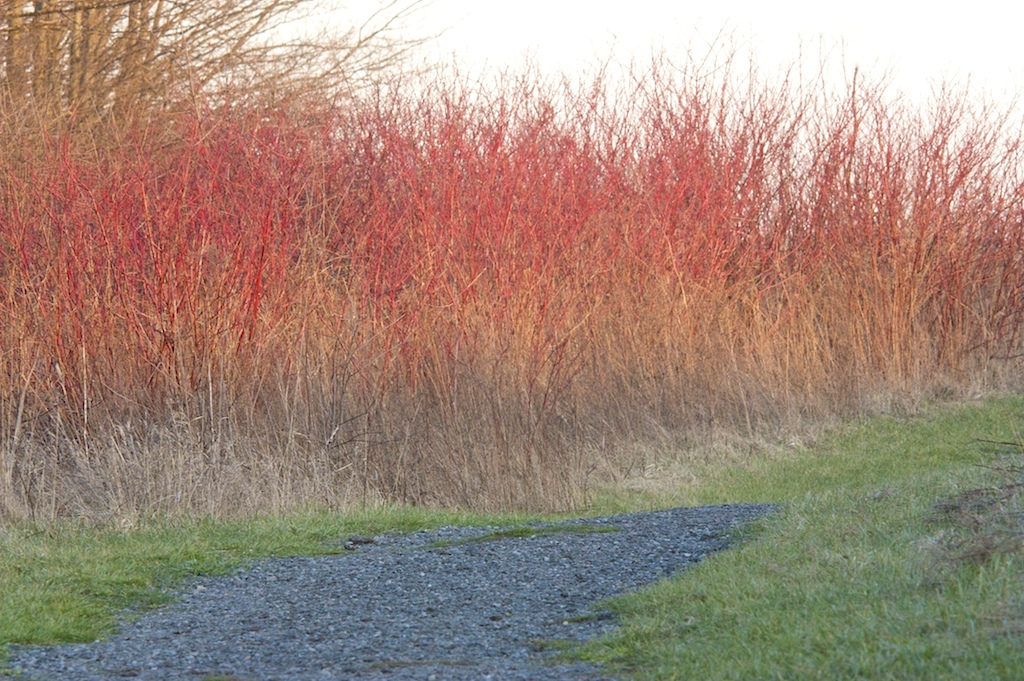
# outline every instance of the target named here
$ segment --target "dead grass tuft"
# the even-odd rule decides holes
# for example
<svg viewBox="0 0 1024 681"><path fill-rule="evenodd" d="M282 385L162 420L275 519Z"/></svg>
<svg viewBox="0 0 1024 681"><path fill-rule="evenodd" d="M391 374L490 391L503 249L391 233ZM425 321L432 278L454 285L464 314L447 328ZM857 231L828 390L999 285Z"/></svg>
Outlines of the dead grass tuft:
<svg viewBox="0 0 1024 681"><path fill-rule="evenodd" d="M935 568L940 570L967 563L982 564L999 555L1019 554L1024 552L1024 466L1019 463L1024 450L1024 441L1012 442L979 441L992 445L1015 448L1015 453L1002 455L1006 462L988 467L1002 481L991 486L968 490L935 504L934 509L941 518L953 526L938 537L932 547L938 562Z"/></svg>

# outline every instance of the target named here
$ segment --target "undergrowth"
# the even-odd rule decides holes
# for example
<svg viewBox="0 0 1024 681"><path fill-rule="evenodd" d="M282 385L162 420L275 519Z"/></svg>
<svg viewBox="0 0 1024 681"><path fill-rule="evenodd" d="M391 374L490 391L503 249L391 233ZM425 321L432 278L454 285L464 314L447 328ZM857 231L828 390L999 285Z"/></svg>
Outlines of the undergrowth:
<svg viewBox="0 0 1024 681"><path fill-rule="evenodd" d="M335 106L305 95L286 102L247 96L166 102L161 114L81 134L70 119L64 129L32 130L28 120L4 117L0 144L0 517L7 519L276 513L308 507L343 508L387 502L486 510L582 508L594 486L635 467L629 448L669 436L700 448L713 432L777 439L820 421L862 413L911 413L930 398L954 398L1020 385L1023 297L1024 147L1013 109L999 111L966 89L942 88L920 110L861 73L837 88L787 72L767 77L723 51L686 64L655 63L618 82L600 74L584 85L525 72L482 85L441 70L434 79L391 83Z"/></svg>

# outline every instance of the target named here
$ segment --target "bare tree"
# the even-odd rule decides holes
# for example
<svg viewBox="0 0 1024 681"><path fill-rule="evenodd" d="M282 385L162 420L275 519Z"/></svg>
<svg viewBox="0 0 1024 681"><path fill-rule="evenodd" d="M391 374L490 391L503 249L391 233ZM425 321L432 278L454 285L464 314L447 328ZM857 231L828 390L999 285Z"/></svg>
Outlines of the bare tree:
<svg viewBox="0 0 1024 681"><path fill-rule="evenodd" d="M303 20L326 8L323 2L307 0L0 0L0 74L5 107L29 106L48 117L74 112L79 118L151 106L181 93L215 92L219 89L314 88L321 92L344 92L361 86L384 70L398 66L424 38L409 38L401 34L415 14L429 4L428 0L385 0L364 22L336 35L297 31Z"/></svg>

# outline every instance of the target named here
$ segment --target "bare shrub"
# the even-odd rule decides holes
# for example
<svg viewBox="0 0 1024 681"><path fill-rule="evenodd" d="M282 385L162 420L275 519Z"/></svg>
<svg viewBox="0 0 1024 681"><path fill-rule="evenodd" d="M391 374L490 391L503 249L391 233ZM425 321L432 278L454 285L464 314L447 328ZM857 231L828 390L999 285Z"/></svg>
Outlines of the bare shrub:
<svg viewBox="0 0 1024 681"><path fill-rule="evenodd" d="M118 123L110 145L57 135L0 160L15 170L0 178L0 502L2 515L169 511L228 513L387 500L446 507L566 509L581 504L594 471L632 466L623 444L650 438L698 439L701 432L774 433L803 421L1019 381L1024 281L1024 182L1020 139L1007 118L955 90L939 93L929 110L915 111L860 76L844 94L826 97L790 82L739 78L729 62L712 67L655 65L635 78L627 97L614 97L601 77L585 87L545 83L528 73L485 88L447 77L392 84L341 104L216 97L152 121Z"/></svg>

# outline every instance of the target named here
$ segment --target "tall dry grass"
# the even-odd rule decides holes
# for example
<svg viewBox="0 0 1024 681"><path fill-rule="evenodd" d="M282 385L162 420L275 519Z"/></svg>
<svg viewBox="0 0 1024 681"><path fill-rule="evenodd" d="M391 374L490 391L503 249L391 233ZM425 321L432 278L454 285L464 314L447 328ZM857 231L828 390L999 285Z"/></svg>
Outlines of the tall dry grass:
<svg viewBox="0 0 1024 681"><path fill-rule="evenodd" d="M592 477L634 464L624 445L667 435L692 441L714 428L754 433L934 396L1019 385L1024 315L1024 182L1020 122L958 90L942 91L922 110L859 76L840 92L737 72L729 61L714 68L654 66L619 90L601 77L584 86L544 81L528 73L485 88L450 78L389 89L339 108L313 103L170 108L159 124L111 129L108 136L21 136L9 120L0 148L0 517L169 512L232 514L380 500L480 508L565 509L581 502Z"/></svg>

